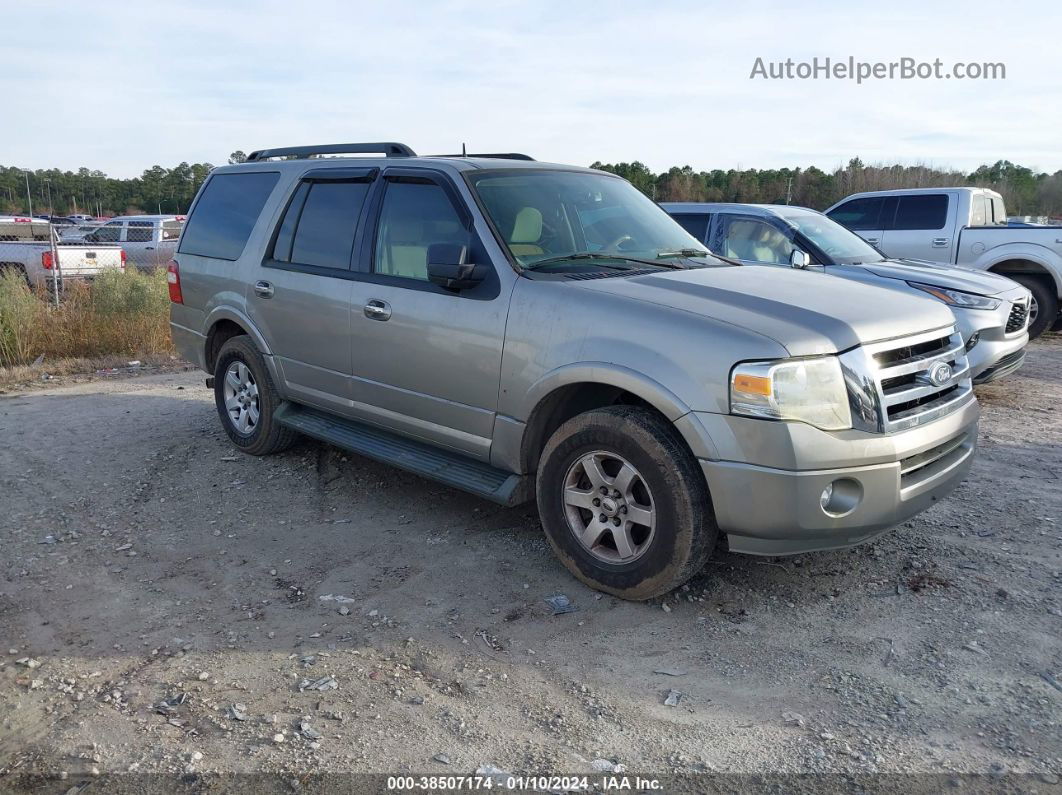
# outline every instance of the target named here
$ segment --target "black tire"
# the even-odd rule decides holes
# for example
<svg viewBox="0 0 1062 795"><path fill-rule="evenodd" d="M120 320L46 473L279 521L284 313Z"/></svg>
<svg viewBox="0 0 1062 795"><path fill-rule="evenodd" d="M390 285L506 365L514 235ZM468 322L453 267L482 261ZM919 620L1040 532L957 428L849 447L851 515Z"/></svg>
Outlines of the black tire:
<svg viewBox="0 0 1062 795"><path fill-rule="evenodd" d="M704 476L673 426L665 418L643 407L613 406L584 413L564 423L548 441L541 456L537 479L537 500L543 528L556 555L576 578L591 587L628 600L645 600L667 593L701 570L716 545L719 533ZM631 464L651 496L651 504L655 511L655 530L644 543L644 551L634 561L609 563L600 559L579 541L567 518L564 494L568 472L589 454L598 451L614 454ZM587 509L591 520L596 509Z"/></svg>
<svg viewBox="0 0 1062 795"><path fill-rule="evenodd" d="M280 452L291 446L298 438L298 433L277 423L274 415L281 401L260 353L248 336L240 335L231 338L224 343L215 362L214 375L215 402L222 425L233 444L243 452L251 455L262 456ZM250 372L257 391L257 421L245 432L240 431L226 407L226 390L225 379L230 367L241 362Z"/></svg>
<svg viewBox="0 0 1062 795"><path fill-rule="evenodd" d="M1010 278L1030 290L1037 305L1037 317L1030 325L1028 331L1030 340L1035 339L1053 326L1057 318L1059 307L1058 297L1051 282L1050 277L1045 278L1037 275L1019 274L1005 274Z"/></svg>

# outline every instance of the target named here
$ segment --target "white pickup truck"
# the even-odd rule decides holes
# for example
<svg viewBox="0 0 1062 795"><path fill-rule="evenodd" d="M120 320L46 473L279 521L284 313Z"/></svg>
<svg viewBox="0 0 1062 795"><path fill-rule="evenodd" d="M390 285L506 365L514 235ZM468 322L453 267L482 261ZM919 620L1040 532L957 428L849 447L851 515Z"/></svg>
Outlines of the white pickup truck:
<svg viewBox="0 0 1062 795"><path fill-rule="evenodd" d="M126 258L124 250L119 246L66 244L56 240L55 227L46 221L24 217L0 217L0 271L13 270L24 275L31 286L51 288L71 280L88 279L107 269L125 268Z"/></svg>
<svg viewBox="0 0 1062 795"><path fill-rule="evenodd" d="M847 197L826 210L827 216L859 235L891 258L947 263L1005 275L1029 289L1033 297L1030 309L1029 336L1034 339L1057 322L1062 291L1062 226L1029 227L1009 226L1002 196L995 191L981 188L957 187L892 190L857 193Z"/></svg>

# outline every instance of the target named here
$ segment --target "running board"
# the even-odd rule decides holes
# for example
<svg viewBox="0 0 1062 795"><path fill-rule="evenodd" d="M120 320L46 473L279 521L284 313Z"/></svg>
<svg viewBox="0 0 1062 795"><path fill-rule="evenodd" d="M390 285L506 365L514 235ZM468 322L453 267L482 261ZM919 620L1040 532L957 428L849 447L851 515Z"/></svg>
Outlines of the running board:
<svg viewBox="0 0 1062 795"><path fill-rule="evenodd" d="M455 452L447 451L382 429L285 401L277 409L275 418L280 424L306 435L418 475L470 493L505 506L519 505L533 498L531 478L508 472Z"/></svg>

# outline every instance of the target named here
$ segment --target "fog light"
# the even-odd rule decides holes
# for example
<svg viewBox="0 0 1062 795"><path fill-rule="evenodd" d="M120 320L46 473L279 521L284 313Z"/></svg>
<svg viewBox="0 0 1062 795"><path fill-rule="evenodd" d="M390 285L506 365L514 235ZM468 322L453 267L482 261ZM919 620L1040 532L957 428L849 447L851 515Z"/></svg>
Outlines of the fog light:
<svg viewBox="0 0 1062 795"><path fill-rule="evenodd" d="M833 483L829 483L820 496L820 505L825 512L829 503L832 498L834 488Z"/></svg>
<svg viewBox="0 0 1062 795"><path fill-rule="evenodd" d="M863 497L863 489L861 483L851 478L840 478L827 485L823 490L820 496L820 506L823 512L832 518L839 518L850 514L857 508Z"/></svg>
<svg viewBox="0 0 1062 795"><path fill-rule="evenodd" d="M979 332L975 332L965 343L965 351L969 351L978 343L980 334Z"/></svg>

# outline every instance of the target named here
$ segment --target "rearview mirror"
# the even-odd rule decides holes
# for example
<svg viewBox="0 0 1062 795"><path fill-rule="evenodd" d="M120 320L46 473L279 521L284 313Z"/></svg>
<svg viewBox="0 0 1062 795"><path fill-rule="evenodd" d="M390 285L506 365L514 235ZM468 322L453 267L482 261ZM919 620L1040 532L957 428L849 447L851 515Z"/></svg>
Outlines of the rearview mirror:
<svg viewBox="0 0 1062 795"><path fill-rule="evenodd" d="M428 246L427 257L427 272L429 281L446 289L457 291L471 288L483 281L487 267L465 262L467 255L467 246L457 243L436 243Z"/></svg>
<svg viewBox="0 0 1062 795"><path fill-rule="evenodd" d="M807 253L799 249L794 248L790 257L790 263L791 267L799 269L806 269L810 263L810 258Z"/></svg>

